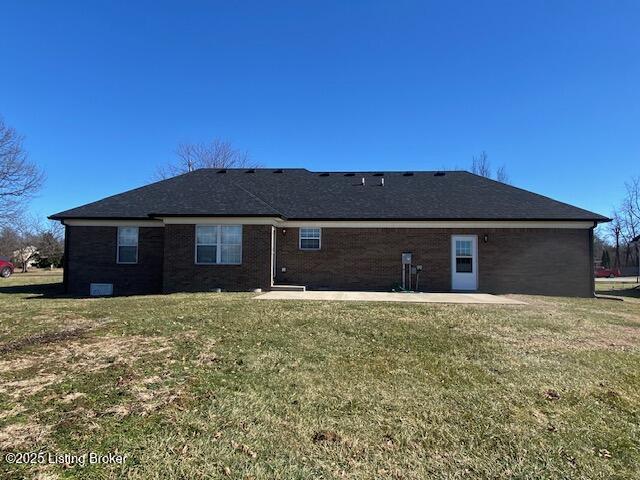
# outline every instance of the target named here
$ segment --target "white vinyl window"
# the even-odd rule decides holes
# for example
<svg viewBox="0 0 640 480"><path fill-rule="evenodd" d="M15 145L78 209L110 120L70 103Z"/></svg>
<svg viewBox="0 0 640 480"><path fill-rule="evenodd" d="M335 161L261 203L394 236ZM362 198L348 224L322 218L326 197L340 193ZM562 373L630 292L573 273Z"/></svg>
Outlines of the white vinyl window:
<svg viewBox="0 0 640 480"><path fill-rule="evenodd" d="M196 228L196 243L195 264L226 264L239 265L242 261L242 225L198 225Z"/></svg>
<svg viewBox="0 0 640 480"><path fill-rule="evenodd" d="M321 246L321 228L299 228L299 248L302 250L319 250Z"/></svg>
<svg viewBox="0 0 640 480"><path fill-rule="evenodd" d="M473 273L473 245L472 240L463 239L461 240L456 240L455 243L456 273Z"/></svg>
<svg viewBox="0 0 640 480"><path fill-rule="evenodd" d="M124 264L135 264L138 260L138 237L139 231L138 227L118 227L117 240L117 263Z"/></svg>

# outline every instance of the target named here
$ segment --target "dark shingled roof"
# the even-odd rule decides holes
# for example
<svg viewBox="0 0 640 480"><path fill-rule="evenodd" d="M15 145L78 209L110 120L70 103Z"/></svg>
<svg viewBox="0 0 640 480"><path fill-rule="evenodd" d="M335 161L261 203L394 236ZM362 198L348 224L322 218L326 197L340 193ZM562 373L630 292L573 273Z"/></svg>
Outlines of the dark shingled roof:
<svg viewBox="0 0 640 480"><path fill-rule="evenodd" d="M609 221L606 217L524 190L463 171L431 172L311 172L305 169L202 169L112 196L95 202L52 215L52 219L90 218L95 219L139 219L157 216L277 216L285 219L326 220L585 220L600 222Z"/></svg>

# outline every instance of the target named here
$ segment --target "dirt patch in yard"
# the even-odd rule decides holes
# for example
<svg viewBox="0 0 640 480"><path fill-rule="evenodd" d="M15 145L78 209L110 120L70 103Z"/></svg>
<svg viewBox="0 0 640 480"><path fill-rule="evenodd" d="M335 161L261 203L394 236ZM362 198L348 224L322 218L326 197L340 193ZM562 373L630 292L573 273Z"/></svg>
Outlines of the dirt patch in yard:
<svg viewBox="0 0 640 480"><path fill-rule="evenodd" d="M20 377L22 371L31 370L23 378L0 380L0 392L17 399L37 394L47 387L60 382L68 375L84 374L108 368L114 365L130 365L141 357L164 352L170 350L167 339L159 337L132 336L128 337L112 336L105 336L89 339L77 339L54 345L43 345L42 349L22 356L0 361L0 374L10 374Z"/></svg>
<svg viewBox="0 0 640 480"><path fill-rule="evenodd" d="M7 353L22 349L27 347L62 341L78 337L88 331L92 327L84 327L74 329L66 330L59 332L49 332L41 334L37 334L7 343L0 346L0 353Z"/></svg>
<svg viewBox="0 0 640 480"><path fill-rule="evenodd" d="M81 318L65 319L65 328L61 330L38 333L11 341L0 345L0 354L10 353L30 347L65 341L83 336L90 330L94 329L99 325L106 323L104 322L97 322Z"/></svg>

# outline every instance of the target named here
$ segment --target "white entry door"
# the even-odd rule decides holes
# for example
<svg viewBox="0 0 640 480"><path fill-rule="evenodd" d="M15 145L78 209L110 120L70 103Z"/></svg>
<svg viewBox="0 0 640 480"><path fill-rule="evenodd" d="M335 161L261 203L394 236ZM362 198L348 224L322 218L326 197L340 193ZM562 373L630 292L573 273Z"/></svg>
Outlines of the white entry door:
<svg viewBox="0 0 640 480"><path fill-rule="evenodd" d="M453 235L451 253L452 257L451 261L452 277L452 290L477 290L478 286L477 279L478 262L477 261L477 235Z"/></svg>

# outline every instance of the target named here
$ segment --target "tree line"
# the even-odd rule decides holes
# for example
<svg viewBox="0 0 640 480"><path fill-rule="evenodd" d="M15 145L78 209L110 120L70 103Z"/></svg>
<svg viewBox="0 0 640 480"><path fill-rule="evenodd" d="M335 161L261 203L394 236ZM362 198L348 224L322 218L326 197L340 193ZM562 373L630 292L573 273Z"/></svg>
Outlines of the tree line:
<svg viewBox="0 0 640 480"><path fill-rule="evenodd" d="M638 244L632 241L640 235L640 176L635 176L625 183L625 188L622 200L613 210L611 215L612 221L599 229L594 240L594 254L595 260L600 262L603 266L615 268L638 267Z"/></svg>

